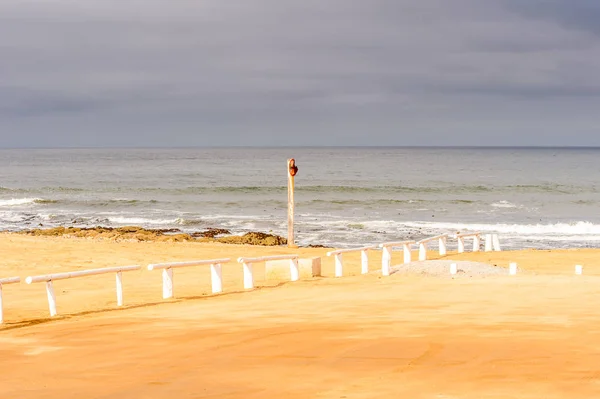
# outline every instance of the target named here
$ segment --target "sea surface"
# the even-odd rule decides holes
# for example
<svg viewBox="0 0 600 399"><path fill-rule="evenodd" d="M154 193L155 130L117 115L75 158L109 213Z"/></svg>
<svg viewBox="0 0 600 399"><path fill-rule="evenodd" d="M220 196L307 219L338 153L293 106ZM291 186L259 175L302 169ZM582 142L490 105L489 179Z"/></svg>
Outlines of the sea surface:
<svg viewBox="0 0 600 399"><path fill-rule="evenodd" d="M205 148L169 149L0 149L0 229L12 231L42 227L67 226L81 227L138 225L150 228L176 228L189 232L215 227L226 228L236 235L254 230L287 236L287 158L295 157L299 170L296 180L296 242L301 245L317 244L340 247L374 244L395 240L418 239L437 234L476 231L498 234L505 249L534 248L600 247L600 149L556 148Z"/></svg>

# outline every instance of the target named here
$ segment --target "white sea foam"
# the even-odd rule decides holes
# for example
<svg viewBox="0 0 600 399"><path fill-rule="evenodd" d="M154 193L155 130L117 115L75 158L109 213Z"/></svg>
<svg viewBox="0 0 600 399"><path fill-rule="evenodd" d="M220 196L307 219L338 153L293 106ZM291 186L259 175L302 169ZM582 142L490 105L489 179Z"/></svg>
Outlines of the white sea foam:
<svg viewBox="0 0 600 399"><path fill-rule="evenodd" d="M405 222L386 220L367 221L358 218L333 221L298 221L298 238L304 243L315 243L339 247L373 244L407 238L419 238L424 236L458 232L479 231L483 233L499 233L505 248L519 248L523 247L552 248L557 246L562 247L566 244L577 247L582 245L586 246L600 242L600 225L584 221L572 223L537 224L492 224L470 223L412 222ZM363 227L359 229L353 227L359 225ZM310 236L310 240L305 239Z"/></svg>
<svg viewBox="0 0 600 399"><path fill-rule="evenodd" d="M183 226L195 226L200 225L204 222L200 219L192 218L191 219L181 218L177 218L176 220L176 224Z"/></svg>
<svg viewBox="0 0 600 399"><path fill-rule="evenodd" d="M57 218L57 215L55 214L38 214L38 216L41 220L45 221L49 221L53 220Z"/></svg>
<svg viewBox="0 0 600 399"><path fill-rule="evenodd" d="M202 218L204 220L269 220L273 219L273 216L257 215L253 215L233 214L229 215L221 214L214 214L210 215L203 215Z"/></svg>
<svg viewBox="0 0 600 399"><path fill-rule="evenodd" d="M17 223L22 221L23 220L23 216L21 214L9 211L3 211L1 212L0 213L0 220L5 221L3 222Z"/></svg>
<svg viewBox="0 0 600 399"><path fill-rule="evenodd" d="M36 203L38 201L43 201L39 198L12 198L14 199L4 200L0 200L0 207L5 207L23 205Z"/></svg>
<svg viewBox="0 0 600 399"><path fill-rule="evenodd" d="M341 219L343 220L325 221L318 220L314 221L306 221L302 220L297 222L302 224L319 226L332 229L346 229L350 225L355 225L359 224L363 226L363 229L380 229L394 227L400 227L404 224L391 220L372 220L370 221L357 219L355 220Z"/></svg>
<svg viewBox="0 0 600 399"><path fill-rule="evenodd" d="M541 242L545 241L564 242L575 242L579 241L592 242L600 242L600 235L562 235L558 236L548 235L523 235L518 237L521 240L525 240Z"/></svg>
<svg viewBox="0 0 600 399"><path fill-rule="evenodd" d="M421 228L426 228L434 230L440 230L461 231L465 230L472 231L487 231L520 235L569 235L573 236L582 235L600 235L600 225L591 223L586 221L580 221L572 223L538 224L473 224L451 223L421 222L407 222L402 224L408 227Z"/></svg>
<svg viewBox="0 0 600 399"><path fill-rule="evenodd" d="M152 219L136 217L109 217L108 220L112 223L124 225L161 225L176 224L178 219Z"/></svg>
<svg viewBox="0 0 600 399"><path fill-rule="evenodd" d="M501 200L503 201L496 202L491 204L492 207L499 208L503 208L507 209L514 208L521 208L521 206L519 205L517 205L505 200Z"/></svg>

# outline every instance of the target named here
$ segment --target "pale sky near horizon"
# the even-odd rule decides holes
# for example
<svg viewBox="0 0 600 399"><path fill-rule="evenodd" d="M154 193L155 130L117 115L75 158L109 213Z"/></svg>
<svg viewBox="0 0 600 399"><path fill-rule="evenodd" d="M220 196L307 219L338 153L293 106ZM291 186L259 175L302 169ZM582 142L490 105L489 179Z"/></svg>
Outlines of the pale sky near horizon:
<svg viewBox="0 0 600 399"><path fill-rule="evenodd" d="M600 0L233 0L1 0L0 5L0 148L13 147L167 146L290 145L453 145L600 146Z"/></svg>

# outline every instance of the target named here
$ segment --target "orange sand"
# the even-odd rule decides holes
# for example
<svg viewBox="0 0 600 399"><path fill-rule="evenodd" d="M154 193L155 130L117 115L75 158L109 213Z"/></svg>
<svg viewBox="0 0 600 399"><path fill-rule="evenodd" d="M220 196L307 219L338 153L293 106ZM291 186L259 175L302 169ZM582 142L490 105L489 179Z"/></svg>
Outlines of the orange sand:
<svg viewBox="0 0 600 399"><path fill-rule="evenodd" d="M30 237L4 234L0 236L0 278L89 268L170 261L293 253L305 256L323 256L324 277L294 283L264 284L261 265L255 265L256 283L263 288L243 293L241 265L234 263L224 265L225 295L211 296L208 267L175 270L175 300L162 301L160 272L141 271L124 274L125 309L115 309L114 274L54 282L60 316L49 320L44 284L19 284L4 286L5 324L0 327L0 398L338 398L600 398L600 326L597 305L600 301L600 250L528 251L448 255L446 259L466 259L505 265L515 260L525 272L517 276L457 280L398 275L382 278L376 272L360 277L359 254L344 256L346 278L333 278L333 261L325 256L326 249L267 248L187 243L120 243L70 239ZM380 252L371 253L372 269L380 268ZM583 264L585 276L572 275L576 263ZM402 262L402 254L395 254L394 263Z"/></svg>

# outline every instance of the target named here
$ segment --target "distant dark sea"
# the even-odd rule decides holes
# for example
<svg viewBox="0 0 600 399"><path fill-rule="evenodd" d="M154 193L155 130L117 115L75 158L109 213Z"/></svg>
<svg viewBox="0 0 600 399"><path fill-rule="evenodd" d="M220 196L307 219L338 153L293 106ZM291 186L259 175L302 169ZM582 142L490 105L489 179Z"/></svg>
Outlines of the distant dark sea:
<svg viewBox="0 0 600 399"><path fill-rule="evenodd" d="M0 150L0 230L14 230L60 226L111 226L138 225L150 228L176 228L190 232L212 227L226 228L237 234L261 230L286 236L286 159L294 156L299 167L296 183L296 234L299 245L317 244L344 247L418 238L446 232L479 231L500 234L504 248L600 247L600 149L564 148L366 148L242 148L192 149L20 149Z"/></svg>

